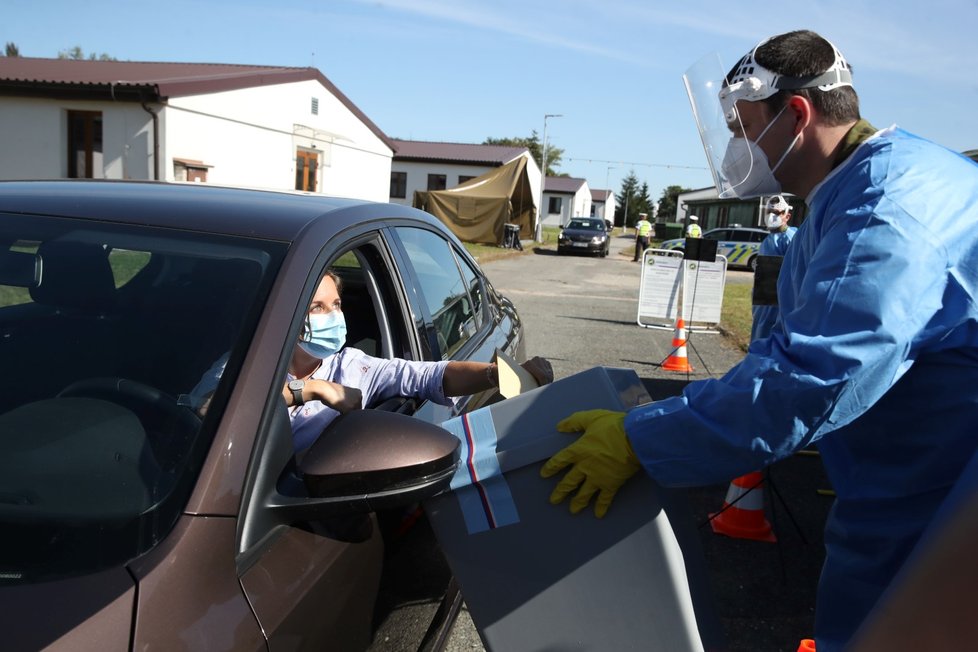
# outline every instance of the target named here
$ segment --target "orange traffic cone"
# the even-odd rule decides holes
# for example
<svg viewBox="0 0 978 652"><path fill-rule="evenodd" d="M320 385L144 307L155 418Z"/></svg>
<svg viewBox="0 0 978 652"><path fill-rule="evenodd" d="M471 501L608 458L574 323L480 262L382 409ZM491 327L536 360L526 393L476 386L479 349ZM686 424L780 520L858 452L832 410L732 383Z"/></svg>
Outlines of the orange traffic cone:
<svg viewBox="0 0 978 652"><path fill-rule="evenodd" d="M802 639L796 652L816 652L816 647L814 639Z"/></svg>
<svg viewBox="0 0 978 652"><path fill-rule="evenodd" d="M713 532L731 537L770 542L775 542L776 538L765 516L763 506L763 476L759 470L734 479L730 484L721 512L709 515Z"/></svg>
<svg viewBox="0 0 978 652"><path fill-rule="evenodd" d="M671 371L686 372L690 372L694 370L689 363L686 348L686 337L685 326L683 318L680 315L677 319L674 337L672 341L672 351L665 361L662 365L663 369Z"/></svg>

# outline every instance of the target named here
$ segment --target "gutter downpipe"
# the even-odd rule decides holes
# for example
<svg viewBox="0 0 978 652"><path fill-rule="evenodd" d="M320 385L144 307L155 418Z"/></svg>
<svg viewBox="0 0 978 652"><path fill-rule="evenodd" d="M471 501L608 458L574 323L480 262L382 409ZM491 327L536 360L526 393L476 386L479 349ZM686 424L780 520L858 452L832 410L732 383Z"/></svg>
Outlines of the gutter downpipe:
<svg viewBox="0 0 978 652"><path fill-rule="evenodd" d="M149 107L146 100L142 100L141 105L144 110L151 115L153 124L153 173L154 181L160 181L159 166L159 120L158 113Z"/></svg>

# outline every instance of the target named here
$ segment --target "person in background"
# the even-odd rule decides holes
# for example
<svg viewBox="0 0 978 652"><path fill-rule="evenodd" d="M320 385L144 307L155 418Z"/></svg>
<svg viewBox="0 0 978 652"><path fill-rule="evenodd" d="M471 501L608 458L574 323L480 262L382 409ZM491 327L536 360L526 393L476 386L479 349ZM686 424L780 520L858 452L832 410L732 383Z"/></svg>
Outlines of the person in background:
<svg viewBox="0 0 978 652"><path fill-rule="evenodd" d="M766 225L770 232L760 244L758 255L763 256L773 256L783 258L792 239L797 231L796 227L789 225L792 214L792 207L781 194L770 197L767 203ZM760 305L755 303L752 307L752 324L750 340L754 341L768 336L773 328L778 316L778 307L776 303Z"/></svg>
<svg viewBox="0 0 978 652"><path fill-rule="evenodd" d="M451 406L450 397L477 393L498 387L498 373L495 364L467 361L412 361L396 358L377 358L351 347L345 347L346 327L340 295L342 288L341 278L328 270L321 280L309 306L301 336L293 350L281 396L289 410L296 453L312 445L328 424L340 414L396 396L413 397ZM227 362L227 354L212 366L191 393L205 413L210 396L216 388ZM553 373L550 362L535 356L521 365L542 385L553 381Z"/></svg>
<svg viewBox="0 0 978 652"><path fill-rule="evenodd" d="M639 213L639 219L635 225L636 238L635 243L635 255L633 261L638 262L649 245L649 241L652 225L647 218L647 213Z"/></svg>
<svg viewBox="0 0 978 652"><path fill-rule="evenodd" d="M702 232L701 228L698 223L698 217L692 214L689 218L690 223L687 227L686 232L686 238L699 238L702 236Z"/></svg>
<svg viewBox="0 0 978 652"><path fill-rule="evenodd" d="M807 199L808 215L787 250L777 289L781 321L768 337L752 342L744 359L721 378L690 383L679 396L637 407L626 414L602 410L574 413L556 425L559 430L584 433L542 466L545 478L571 466L550 497L557 504L573 493L570 511L581 512L596 495L595 514L603 517L620 486L641 469L669 488L722 483L816 444L836 497L825 527L825 560L819 583L815 617L815 639L818 652L842 651L897 575L978 447L978 166L962 155L893 126L878 130L861 117L850 65L830 41L803 29L766 39L745 55L719 85L704 83L702 99L691 90L697 121L722 115L732 134L721 163L707 150L722 196L754 197L789 192ZM710 114L695 102L712 99L721 105Z"/></svg>

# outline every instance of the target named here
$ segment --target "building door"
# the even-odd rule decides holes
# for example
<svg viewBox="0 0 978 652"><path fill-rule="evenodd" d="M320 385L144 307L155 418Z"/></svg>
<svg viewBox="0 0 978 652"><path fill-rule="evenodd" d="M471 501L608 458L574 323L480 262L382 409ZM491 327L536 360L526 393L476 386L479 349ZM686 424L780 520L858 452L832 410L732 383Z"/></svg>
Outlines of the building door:
<svg viewBox="0 0 978 652"><path fill-rule="evenodd" d="M300 190L313 192L317 191L318 153L304 150L297 150L296 155L296 178L295 189Z"/></svg>

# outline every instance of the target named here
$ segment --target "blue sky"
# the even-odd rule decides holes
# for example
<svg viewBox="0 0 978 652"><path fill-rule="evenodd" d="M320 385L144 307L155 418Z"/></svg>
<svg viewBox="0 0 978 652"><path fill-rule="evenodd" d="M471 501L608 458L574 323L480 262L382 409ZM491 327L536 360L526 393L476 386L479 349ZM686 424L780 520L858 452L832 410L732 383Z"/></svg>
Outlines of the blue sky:
<svg viewBox="0 0 978 652"><path fill-rule="evenodd" d="M763 2L661 2L630 0L493 0L264 0L171 0L151 3L140 0L1 0L0 5L0 42L16 42L23 56L52 57L73 46L125 60L208 62L317 67L386 133L394 138L477 143L488 137L529 136L534 129L542 136L545 114L563 114L547 122L549 142L565 151L560 171L588 180L590 187L618 190L622 178L632 170L656 199L667 184L702 187L712 183L681 79L684 70L714 49L727 67L764 37L798 28L814 29L835 43L853 67L864 116L879 128L894 123L958 151L978 148L978 127L973 117L978 101L978 50L973 41L978 15L976 0L895 0L889 3L842 0Z"/></svg>

